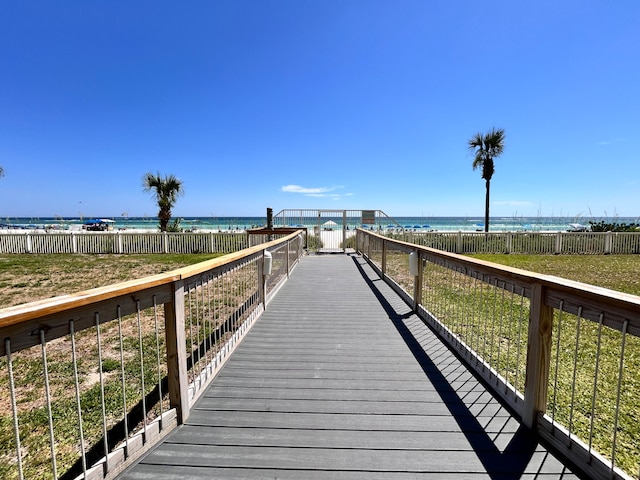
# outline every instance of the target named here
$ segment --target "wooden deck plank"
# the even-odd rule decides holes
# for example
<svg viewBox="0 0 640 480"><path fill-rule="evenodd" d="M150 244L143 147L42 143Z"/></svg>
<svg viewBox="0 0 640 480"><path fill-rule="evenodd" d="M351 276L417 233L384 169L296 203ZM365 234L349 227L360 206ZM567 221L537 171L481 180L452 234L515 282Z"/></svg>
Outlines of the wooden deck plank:
<svg viewBox="0 0 640 480"><path fill-rule="evenodd" d="M310 256L304 259L191 412L188 422L119 478L128 480L209 479L215 478L380 479L436 478L445 480L528 478L576 478L535 440L410 310L408 306L358 256Z"/></svg>

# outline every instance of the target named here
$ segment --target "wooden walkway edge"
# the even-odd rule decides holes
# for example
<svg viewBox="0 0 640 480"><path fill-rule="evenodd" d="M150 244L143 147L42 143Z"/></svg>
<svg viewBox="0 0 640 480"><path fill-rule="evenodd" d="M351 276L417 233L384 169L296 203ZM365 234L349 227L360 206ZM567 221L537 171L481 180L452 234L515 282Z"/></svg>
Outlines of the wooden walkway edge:
<svg viewBox="0 0 640 480"><path fill-rule="evenodd" d="M437 337L358 255L305 256L193 410L187 422L118 478L123 480L216 479L453 479L572 479L577 477L533 438L440 341Z"/></svg>

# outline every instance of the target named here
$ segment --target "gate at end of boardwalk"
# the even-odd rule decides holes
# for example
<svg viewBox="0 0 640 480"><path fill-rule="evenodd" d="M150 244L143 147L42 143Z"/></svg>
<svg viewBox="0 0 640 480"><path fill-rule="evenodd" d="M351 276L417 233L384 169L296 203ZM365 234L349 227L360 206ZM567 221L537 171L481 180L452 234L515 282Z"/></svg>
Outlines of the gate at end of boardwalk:
<svg viewBox="0 0 640 480"><path fill-rule="evenodd" d="M356 228L363 228L373 230L381 230L390 226L401 227L396 221L380 210L297 209L283 209L273 217L274 227L306 227L308 231L307 244L309 252L320 253L346 253L355 251L355 240Z"/></svg>

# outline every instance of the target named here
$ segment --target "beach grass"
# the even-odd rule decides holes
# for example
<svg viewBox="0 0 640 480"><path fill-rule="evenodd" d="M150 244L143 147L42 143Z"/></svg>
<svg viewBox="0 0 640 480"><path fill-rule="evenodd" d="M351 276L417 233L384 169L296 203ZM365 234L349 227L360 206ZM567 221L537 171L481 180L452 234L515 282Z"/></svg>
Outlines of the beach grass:
<svg viewBox="0 0 640 480"><path fill-rule="evenodd" d="M0 308L72 293L165 272L181 267L197 263L219 256L218 254L154 254L122 255L100 254L93 255L77 254L8 254L0 256Z"/></svg>

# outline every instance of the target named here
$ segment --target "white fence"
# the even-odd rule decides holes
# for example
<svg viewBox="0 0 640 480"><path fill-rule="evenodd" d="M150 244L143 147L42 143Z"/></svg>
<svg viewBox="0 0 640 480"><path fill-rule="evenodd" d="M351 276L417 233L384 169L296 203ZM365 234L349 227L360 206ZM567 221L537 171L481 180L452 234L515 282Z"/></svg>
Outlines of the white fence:
<svg viewBox="0 0 640 480"><path fill-rule="evenodd" d="M408 242L414 244L438 249L453 253L469 254L478 253L546 254L636 254L640 253L640 232L500 232L496 233L464 232L404 232L386 234L391 238Z"/></svg>
<svg viewBox="0 0 640 480"><path fill-rule="evenodd" d="M126 232L58 232L52 233L28 232L26 233L0 233L0 254L15 254L32 253L43 254L66 253L101 254L107 253L130 254L178 253L230 253L249 247L248 235L244 233L188 233L146 232L142 233Z"/></svg>
<svg viewBox="0 0 640 480"><path fill-rule="evenodd" d="M266 241L266 235L250 235L246 233L224 233L96 232L14 233L0 232L0 254L37 253L41 254L68 253L100 254L107 253L130 254L173 253L231 253ZM470 232L388 232L385 236L418 245L456 253L569 254L640 254L640 232L583 232L553 232L549 233L513 232L490 233ZM344 228L311 230L310 234L320 239L319 247L343 248L348 246L346 241L356 230Z"/></svg>

